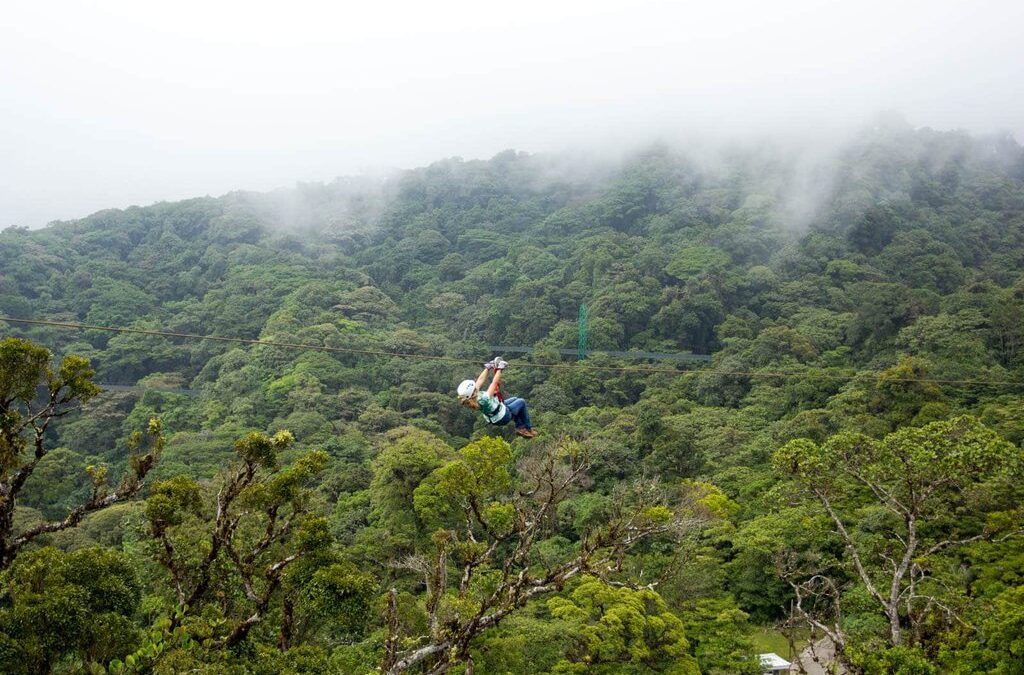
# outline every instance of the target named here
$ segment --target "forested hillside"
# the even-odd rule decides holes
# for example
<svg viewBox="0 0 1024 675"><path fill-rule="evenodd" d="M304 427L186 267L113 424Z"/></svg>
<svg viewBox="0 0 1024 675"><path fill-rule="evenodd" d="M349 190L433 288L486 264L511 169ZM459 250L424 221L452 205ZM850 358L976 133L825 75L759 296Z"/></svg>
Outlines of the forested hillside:
<svg viewBox="0 0 1024 675"><path fill-rule="evenodd" d="M885 123L865 130L831 158L812 164L772 144L735 146L710 157L660 145L615 162L505 152L487 161L448 160L379 180L342 180L267 194L242 193L109 211L33 231L11 228L0 233L0 314L7 317L323 346L316 350L0 322L0 672L125 673L760 673L756 653L832 645L850 673L1022 673L1024 665L1024 150L1010 137L981 138ZM494 355L488 345L534 346L532 354L509 354L504 391L527 399L539 437L525 440L460 405L454 387ZM603 350L712 354L711 362L615 358ZM589 356L582 362L557 350L576 347L579 305L589 308Z"/></svg>

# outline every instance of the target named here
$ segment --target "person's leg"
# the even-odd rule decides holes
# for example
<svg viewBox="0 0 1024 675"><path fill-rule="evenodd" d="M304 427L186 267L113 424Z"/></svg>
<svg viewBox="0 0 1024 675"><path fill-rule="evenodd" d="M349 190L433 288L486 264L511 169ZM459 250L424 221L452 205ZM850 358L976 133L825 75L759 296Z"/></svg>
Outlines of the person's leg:
<svg viewBox="0 0 1024 675"><path fill-rule="evenodd" d="M511 416L516 428L521 428L522 426L520 415L520 412L522 400L517 397L512 397L505 400L505 404Z"/></svg>
<svg viewBox="0 0 1024 675"><path fill-rule="evenodd" d="M525 428L532 431L532 423L529 415L527 403L524 399L519 399L522 403L521 413L521 417L524 423Z"/></svg>
<svg viewBox="0 0 1024 675"><path fill-rule="evenodd" d="M517 397L506 399L505 404L511 414L517 429L523 429L530 430L532 427L525 400Z"/></svg>

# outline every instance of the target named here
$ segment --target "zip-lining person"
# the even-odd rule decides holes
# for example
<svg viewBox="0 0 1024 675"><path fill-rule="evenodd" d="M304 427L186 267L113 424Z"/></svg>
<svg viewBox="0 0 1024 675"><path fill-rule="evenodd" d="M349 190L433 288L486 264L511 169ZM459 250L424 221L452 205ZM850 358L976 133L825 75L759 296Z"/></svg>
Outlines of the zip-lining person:
<svg viewBox="0 0 1024 675"><path fill-rule="evenodd" d="M517 435L527 438L534 438L537 434L532 427L525 400L515 397L504 400L500 391L500 384L503 370L509 365L500 356L483 365L484 369L475 381L471 379L464 380L456 389L461 403L466 406L480 411L486 421L493 425L504 425L514 421ZM482 389L487 380L488 374L493 372L493 379L485 392Z"/></svg>

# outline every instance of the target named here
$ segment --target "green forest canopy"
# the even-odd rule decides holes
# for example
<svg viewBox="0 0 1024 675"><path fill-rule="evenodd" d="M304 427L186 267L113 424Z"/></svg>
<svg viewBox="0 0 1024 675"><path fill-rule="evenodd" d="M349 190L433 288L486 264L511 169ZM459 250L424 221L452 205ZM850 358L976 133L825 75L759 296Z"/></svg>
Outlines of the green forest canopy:
<svg viewBox="0 0 1024 675"><path fill-rule="evenodd" d="M815 209L794 211L794 195L805 182L798 163L767 148L734 149L712 168L669 147L655 146L619 165L568 170L557 158L505 152L487 161L446 160L378 183L345 180L266 195L242 193L102 213L35 231L13 228L0 232L0 315L486 361L488 343L534 346L532 355L512 359L504 390L527 398L540 438L527 442L485 425L454 399L454 385L478 371L444 362L4 324L0 469L0 507L0 672L347 672L618 673L756 673L766 633L783 626L797 648L827 637L853 672L1019 672L1024 658L1024 544L1020 535L1024 388L1024 381L1024 152L1014 140L882 125L860 134L817 179ZM601 355L580 363L556 350L575 347L579 304L588 305L591 349L712 353L709 366L647 363L662 372L603 372L592 367L645 365ZM92 382L142 386L143 390L94 392ZM50 410L33 384L58 397ZM531 368L531 360L567 368Z"/></svg>

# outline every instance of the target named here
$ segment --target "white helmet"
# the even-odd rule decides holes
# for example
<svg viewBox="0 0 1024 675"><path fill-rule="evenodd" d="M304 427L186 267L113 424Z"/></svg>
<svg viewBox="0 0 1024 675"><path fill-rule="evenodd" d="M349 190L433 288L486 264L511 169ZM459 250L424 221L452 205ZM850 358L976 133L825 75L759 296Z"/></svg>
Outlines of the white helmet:
<svg viewBox="0 0 1024 675"><path fill-rule="evenodd" d="M470 398L476 390L476 385L475 381L471 379L463 380L458 386L457 391L458 396L462 398Z"/></svg>

